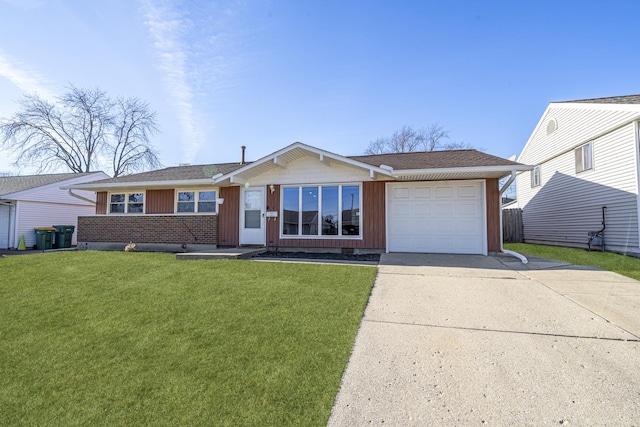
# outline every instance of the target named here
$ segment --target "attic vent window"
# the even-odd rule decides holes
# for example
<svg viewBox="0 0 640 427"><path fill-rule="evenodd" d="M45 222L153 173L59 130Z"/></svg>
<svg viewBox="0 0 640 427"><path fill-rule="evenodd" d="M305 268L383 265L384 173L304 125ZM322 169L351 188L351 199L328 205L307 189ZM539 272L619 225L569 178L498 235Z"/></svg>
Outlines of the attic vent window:
<svg viewBox="0 0 640 427"><path fill-rule="evenodd" d="M550 119L547 125L547 136L556 130L557 130L558 126L556 119Z"/></svg>

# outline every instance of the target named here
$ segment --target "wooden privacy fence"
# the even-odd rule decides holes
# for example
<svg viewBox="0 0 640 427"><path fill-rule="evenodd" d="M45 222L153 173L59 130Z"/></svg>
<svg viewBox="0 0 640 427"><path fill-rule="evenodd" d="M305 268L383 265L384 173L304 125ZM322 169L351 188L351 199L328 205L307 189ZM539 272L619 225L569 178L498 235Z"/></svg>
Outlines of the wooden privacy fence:
<svg viewBox="0 0 640 427"><path fill-rule="evenodd" d="M506 209L502 210L503 222L503 243L523 243L523 232L522 209Z"/></svg>

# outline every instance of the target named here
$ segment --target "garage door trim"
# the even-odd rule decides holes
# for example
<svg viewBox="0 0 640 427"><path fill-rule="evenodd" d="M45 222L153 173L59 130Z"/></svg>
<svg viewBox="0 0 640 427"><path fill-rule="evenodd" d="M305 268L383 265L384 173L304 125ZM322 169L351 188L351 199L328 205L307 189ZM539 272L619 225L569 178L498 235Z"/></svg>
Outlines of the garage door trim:
<svg viewBox="0 0 640 427"><path fill-rule="evenodd" d="M391 217L391 191L394 187L403 185L413 185L422 183L431 186L442 185L455 187L465 184L470 184L479 185L480 193L480 210L481 208L480 218L481 222L480 227L481 237L479 234L475 234L481 238L481 250L477 252L468 252L480 254L488 255L487 230L486 203L486 180L480 179L476 180L459 180L437 181L401 181L387 182L385 186L385 207L386 253L390 252L391 241L390 224L393 219ZM453 251L450 253L465 253Z"/></svg>

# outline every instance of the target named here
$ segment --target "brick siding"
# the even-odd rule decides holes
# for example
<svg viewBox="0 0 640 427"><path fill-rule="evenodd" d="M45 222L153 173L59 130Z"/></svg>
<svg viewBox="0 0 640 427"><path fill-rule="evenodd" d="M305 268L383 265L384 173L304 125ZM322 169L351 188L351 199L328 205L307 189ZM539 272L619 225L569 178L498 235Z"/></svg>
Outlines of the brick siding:
<svg viewBox="0 0 640 427"><path fill-rule="evenodd" d="M115 215L98 215L96 216L78 217L78 223L77 238L78 242L123 242L169 244L197 244L216 245L218 236L218 217L214 215L183 215L179 216L171 215L137 216Z"/></svg>

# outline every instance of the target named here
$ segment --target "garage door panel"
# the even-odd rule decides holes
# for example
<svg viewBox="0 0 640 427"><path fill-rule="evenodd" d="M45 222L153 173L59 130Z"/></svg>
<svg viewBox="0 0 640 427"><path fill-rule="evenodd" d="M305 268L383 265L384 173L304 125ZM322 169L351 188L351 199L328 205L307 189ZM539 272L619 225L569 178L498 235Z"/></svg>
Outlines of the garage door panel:
<svg viewBox="0 0 640 427"><path fill-rule="evenodd" d="M476 253L481 251L481 248L476 239L468 238L461 238L457 241L459 245L458 250L462 252L462 251L469 252L474 252Z"/></svg>
<svg viewBox="0 0 640 427"><path fill-rule="evenodd" d="M388 250L396 252L467 253L483 254L486 247L482 182L415 183L388 184Z"/></svg>
<svg viewBox="0 0 640 427"><path fill-rule="evenodd" d="M419 199L426 198L431 198L431 188L429 187L416 187L414 193L415 198Z"/></svg>
<svg viewBox="0 0 640 427"><path fill-rule="evenodd" d="M402 215L407 216L412 218L413 220L422 218L430 216L432 213L432 208L431 204L421 201L417 201L413 204L407 204L402 208L407 212Z"/></svg>
<svg viewBox="0 0 640 427"><path fill-rule="evenodd" d="M436 198L452 198L453 196L453 191L452 187L448 186L446 187L436 187L435 191L436 195Z"/></svg>
<svg viewBox="0 0 640 427"><path fill-rule="evenodd" d="M481 232L476 221L461 221L463 220L457 222L456 231L454 235L457 237L462 238L471 235L476 236Z"/></svg>
<svg viewBox="0 0 640 427"><path fill-rule="evenodd" d="M390 233L392 233L395 235L411 235L416 227L412 224L408 222L400 221L399 223L393 224L389 226Z"/></svg>
<svg viewBox="0 0 640 427"><path fill-rule="evenodd" d="M468 186L460 186L457 188L458 198L474 198L479 197L478 191L476 186L470 186L466 185Z"/></svg>
<svg viewBox="0 0 640 427"><path fill-rule="evenodd" d="M482 206L480 201L466 201L464 202L460 202L454 206L456 206L455 215L459 217L476 217L481 214L482 210Z"/></svg>
<svg viewBox="0 0 640 427"><path fill-rule="evenodd" d="M408 218L412 216L411 210L412 206L410 203L404 202L397 202L390 207L390 215L397 218L407 217Z"/></svg>
<svg viewBox="0 0 640 427"><path fill-rule="evenodd" d="M434 205L433 213L435 217L449 217L453 215L454 215L454 207L453 203L449 203L435 202Z"/></svg>
<svg viewBox="0 0 640 427"><path fill-rule="evenodd" d="M431 241L433 241L433 246L431 249L432 252L454 252L454 241L447 237L437 237Z"/></svg>
<svg viewBox="0 0 640 427"><path fill-rule="evenodd" d="M408 187L397 187L392 190L393 196L393 198L398 199L408 199L409 197L410 192Z"/></svg>

